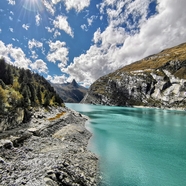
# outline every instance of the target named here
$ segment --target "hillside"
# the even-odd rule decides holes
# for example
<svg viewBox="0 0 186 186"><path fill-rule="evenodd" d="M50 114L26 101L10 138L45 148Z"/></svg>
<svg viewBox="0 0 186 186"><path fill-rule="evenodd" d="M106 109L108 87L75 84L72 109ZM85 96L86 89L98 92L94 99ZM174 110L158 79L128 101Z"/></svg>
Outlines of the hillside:
<svg viewBox="0 0 186 186"><path fill-rule="evenodd" d="M84 126L87 119L80 114L65 107L63 101L55 91L53 87L43 77L28 70L16 68L16 67L9 65L2 59L0 59L0 150L0 185L72 185L97 186L99 181L98 176L98 159L96 155L92 153L87 149L88 141L91 137L91 133Z"/></svg>
<svg viewBox="0 0 186 186"><path fill-rule="evenodd" d="M41 76L30 71L31 70L20 69L11 65L7 64L4 59L0 59L0 131L16 127L20 124L29 120L31 116L30 111L34 108L40 107L57 106L63 106L63 101L55 91L53 87Z"/></svg>
<svg viewBox="0 0 186 186"><path fill-rule="evenodd" d="M136 105L137 106L152 106L166 108L178 107L185 108L186 106L186 42L177 46L164 50L160 53L149 56L141 60L119 69L114 72L104 76L100 78L92 84L82 102L86 103L101 104L109 105L130 106Z"/></svg>
<svg viewBox="0 0 186 186"><path fill-rule="evenodd" d="M85 95L87 91L87 89L85 87L78 85L76 81L74 79L71 83L59 84L51 84L54 88L55 90L63 100L64 102L69 103L78 103L82 100Z"/></svg>

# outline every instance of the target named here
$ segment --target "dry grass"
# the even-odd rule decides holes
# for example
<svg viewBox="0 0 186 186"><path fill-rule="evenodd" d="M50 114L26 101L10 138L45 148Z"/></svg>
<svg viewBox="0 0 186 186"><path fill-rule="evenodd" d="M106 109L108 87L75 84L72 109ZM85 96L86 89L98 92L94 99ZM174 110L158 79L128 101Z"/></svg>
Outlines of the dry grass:
<svg viewBox="0 0 186 186"><path fill-rule="evenodd" d="M174 60L178 60L182 62L182 61L186 60L186 43L179 45L175 47L168 49L166 49L159 53L154 55L152 55L141 60L124 67L119 70L122 71L129 71L127 72L133 71L149 69L155 69L160 68L160 67L165 65L166 63L171 61Z"/></svg>
<svg viewBox="0 0 186 186"><path fill-rule="evenodd" d="M48 118L49 121L53 121L60 118L62 116L67 112L62 111L64 112L62 112L58 114L54 117L50 118Z"/></svg>
<svg viewBox="0 0 186 186"><path fill-rule="evenodd" d="M105 85L108 83L109 79L114 80L120 80L122 77L122 73L127 74L132 76L134 75L138 75L138 77L141 73L140 71L148 77L151 73L153 73L159 76L165 77L167 75L162 71L161 67L163 67L163 66L171 61L178 61L182 63L182 62L186 61L186 43L184 43L172 48L166 49L157 54L152 55L145 58L139 61L133 63L129 65L117 70L114 72L102 77L97 81L93 84L92 89L96 94L108 94L107 90L105 89ZM177 72L173 72L175 76L184 79L186 79L186 67L181 67Z"/></svg>
<svg viewBox="0 0 186 186"><path fill-rule="evenodd" d="M174 75L174 76L179 78L182 79L186 79L186 67L183 67L179 69Z"/></svg>

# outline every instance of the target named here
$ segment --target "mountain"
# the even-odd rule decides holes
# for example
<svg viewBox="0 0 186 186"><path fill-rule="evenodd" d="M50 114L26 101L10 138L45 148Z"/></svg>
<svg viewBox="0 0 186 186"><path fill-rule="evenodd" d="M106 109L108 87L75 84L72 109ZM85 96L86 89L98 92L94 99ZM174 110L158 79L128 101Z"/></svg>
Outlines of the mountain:
<svg viewBox="0 0 186 186"><path fill-rule="evenodd" d="M31 117L31 111L35 108L41 107L56 106L62 106L64 105L63 101L55 91L53 87L49 84L47 80L41 76L32 72L29 70L21 69L11 65L7 64L4 59L0 59L0 132L9 129L14 128L23 123L28 121Z"/></svg>
<svg viewBox="0 0 186 186"><path fill-rule="evenodd" d="M161 51L160 53L149 56L141 60L119 69L114 72L104 76L100 78L91 85L87 93L82 101L84 103L100 104L107 105L130 106L145 106L167 108L186 108L186 42L177 46Z"/></svg>
<svg viewBox="0 0 186 186"><path fill-rule="evenodd" d="M76 81L75 80L74 78L73 81L71 83L59 84L51 84L54 88L56 91L64 101L64 102L69 103L78 103L82 100L85 95L87 91L87 89L85 87L78 85Z"/></svg>

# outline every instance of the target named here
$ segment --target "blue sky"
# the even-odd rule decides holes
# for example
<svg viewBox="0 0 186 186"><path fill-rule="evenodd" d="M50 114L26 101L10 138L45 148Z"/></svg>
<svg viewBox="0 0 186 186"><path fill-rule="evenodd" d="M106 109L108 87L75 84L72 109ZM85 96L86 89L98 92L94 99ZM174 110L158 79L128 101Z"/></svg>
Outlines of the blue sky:
<svg viewBox="0 0 186 186"><path fill-rule="evenodd" d="M62 83L76 79L77 82L85 86L88 86L101 76L109 73L119 68L167 48L181 43L186 42L186 16L185 12L186 0L1 0L0 5L0 56L4 57L8 63L12 64L19 67L27 68L42 75L53 83Z"/></svg>

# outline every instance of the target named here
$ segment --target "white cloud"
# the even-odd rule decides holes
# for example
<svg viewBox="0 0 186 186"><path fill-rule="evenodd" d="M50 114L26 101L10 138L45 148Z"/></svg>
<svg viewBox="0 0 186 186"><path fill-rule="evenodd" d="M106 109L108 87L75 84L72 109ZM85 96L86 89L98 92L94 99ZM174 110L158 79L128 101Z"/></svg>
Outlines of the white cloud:
<svg viewBox="0 0 186 186"><path fill-rule="evenodd" d="M30 29L29 28L29 25L27 24L23 24L22 27L23 28L26 30Z"/></svg>
<svg viewBox="0 0 186 186"><path fill-rule="evenodd" d="M9 15L9 20L13 21L12 20L14 19L10 16Z"/></svg>
<svg viewBox="0 0 186 186"><path fill-rule="evenodd" d="M38 58L38 54L36 52L33 48L37 49L35 48L41 48L43 54L44 53L43 49L44 51L43 47L43 43L40 42L34 39L31 40L29 40L28 43L28 47L31 51L32 56L30 57L33 59L37 59Z"/></svg>
<svg viewBox="0 0 186 186"><path fill-rule="evenodd" d="M15 0L7 0L8 2L8 4L15 5L16 4Z"/></svg>
<svg viewBox="0 0 186 186"><path fill-rule="evenodd" d="M90 0L63 0L65 4L66 8L67 12L68 11L73 8L78 12L82 11L82 10L90 5Z"/></svg>
<svg viewBox="0 0 186 186"><path fill-rule="evenodd" d="M38 57L38 53L37 55L36 51L32 50L31 53L32 54L31 58L33 59L37 59Z"/></svg>
<svg viewBox="0 0 186 186"><path fill-rule="evenodd" d="M1 34L2 30L0 27L0 32Z"/></svg>
<svg viewBox="0 0 186 186"><path fill-rule="evenodd" d="M91 16L90 18L87 18L88 26L91 26L95 18L96 20L97 16L93 16L95 15Z"/></svg>
<svg viewBox="0 0 186 186"><path fill-rule="evenodd" d="M7 45L8 53L9 51L9 56L11 57L11 61L15 66L23 68L28 69L31 62L28 58L26 58L25 54L22 49L17 47L15 49L12 44L8 44L10 45Z"/></svg>
<svg viewBox="0 0 186 186"><path fill-rule="evenodd" d="M81 24L81 29L85 31L88 31L88 29L86 25L84 23L82 26Z"/></svg>
<svg viewBox="0 0 186 186"><path fill-rule="evenodd" d="M57 30L55 30L54 35L53 37L56 38L62 34Z"/></svg>
<svg viewBox="0 0 186 186"><path fill-rule="evenodd" d="M55 12L55 8L54 8L52 3L51 3L46 0L42 0L43 3L46 8L47 11L50 12L53 16Z"/></svg>
<svg viewBox="0 0 186 186"><path fill-rule="evenodd" d="M40 14L37 14L35 17L36 21L36 25L39 26L40 24L41 18Z"/></svg>
<svg viewBox="0 0 186 186"><path fill-rule="evenodd" d="M41 59L39 59L34 62L35 63L30 64L30 66L32 69L33 70L34 70L40 73L48 73L48 69L47 64Z"/></svg>
<svg viewBox="0 0 186 186"><path fill-rule="evenodd" d="M93 41L94 43L86 52L78 57L75 57L72 63L67 68L63 68L62 71L67 73L71 76L68 78L74 78L80 82L84 82L89 85L102 75L107 74L121 67L152 54L156 53L168 47L171 47L186 41L186 16L185 12L186 2L185 0L180 0L179 3L174 0L157 0L157 13L149 18L147 20L148 6L151 1L147 0L138 0L134 1L130 0L126 1L122 0L105 0L101 6L100 11L105 12L108 17L108 26L102 33L99 28L94 34ZM127 28L122 28L123 24L126 24ZM123 11L123 6L126 9ZM133 20L135 24L131 21Z"/></svg>
<svg viewBox="0 0 186 186"><path fill-rule="evenodd" d="M5 45L1 40L0 42L0 56L4 57L7 63L9 63L15 66L23 68L28 69L31 62L28 58L27 59L22 49L17 47L13 47L13 45L11 44Z"/></svg>
<svg viewBox="0 0 186 186"><path fill-rule="evenodd" d="M0 57L5 57L6 59L10 59L8 57L8 55L9 53L7 48L5 44L0 40ZM11 60L7 60L9 61Z"/></svg>
<svg viewBox="0 0 186 186"><path fill-rule="evenodd" d="M55 29L54 28L46 27L44 28L50 33L52 33Z"/></svg>
<svg viewBox="0 0 186 186"><path fill-rule="evenodd" d="M42 48L43 47L43 43L40 42L34 39L28 41L28 45L29 49L32 49L34 47L38 48Z"/></svg>
<svg viewBox="0 0 186 186"><path fill-rule="evenodd" d="M64 42L62 42L58 40L55 42L49 42L50 51L49 52L47 56L47 60L54 63L59 62L61 62L57 65L61 68L65 67L67 63L68 59L68 55L69 51L68 50L65 46L67 44Z"/></svg>
<svg viewBox="0 0 186 186"><path fill-rule="evenodd" d="M52 0L52 3L55 4L56 4L62 0Z"/></svg>
<svg viewBox="0 0 186 186"><path fill-rule="evenodd" d="M13 32L14 32L13 28L9 28L10 31Z"/></svg>
<svg viewBox="0 0 186 186"><path fill-rule="evenodd" d="M65 75L63 75L59 76L55 75L53 77L49 75L48 75L46 79L52 83L56 84L60 84L68 82L66 81L67 79Z"/></svg>
<svg viewBox="0 0 186 186"><path fill-rule="evenodd" d="M57 16L53 22L53 24L55 28L59 28L59 29L63 30L72 37L74 37L74 34L70 26L69 25L68 21L67 23L67 18L68 17L64 16L58 15L60 16Z"/></svg>

